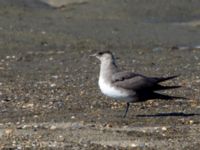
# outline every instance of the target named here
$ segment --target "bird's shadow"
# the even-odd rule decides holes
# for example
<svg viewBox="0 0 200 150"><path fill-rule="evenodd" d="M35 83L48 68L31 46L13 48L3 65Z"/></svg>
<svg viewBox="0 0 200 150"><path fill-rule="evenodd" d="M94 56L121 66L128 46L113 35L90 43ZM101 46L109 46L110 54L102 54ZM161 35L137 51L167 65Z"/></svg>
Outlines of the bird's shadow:
<svg viewBox="0 0 200 150"><path fill-rule="evenodd" d="M196 116L200 116L200 114L196 113L191 113L177 112L172 112L168 113L160 113L154 114L150 115L152 114L142 115L136 115L136 117L148 117L146 118L151 117L187 117Z"/></svg>

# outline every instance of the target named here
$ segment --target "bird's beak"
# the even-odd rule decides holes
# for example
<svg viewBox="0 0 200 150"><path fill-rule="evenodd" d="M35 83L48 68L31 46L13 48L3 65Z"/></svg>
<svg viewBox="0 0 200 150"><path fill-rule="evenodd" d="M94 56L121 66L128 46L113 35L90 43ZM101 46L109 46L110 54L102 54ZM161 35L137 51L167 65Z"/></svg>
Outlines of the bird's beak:
<svg viewBox="0 0 200 150"><path fill-rule="evenodd" d="M95 54L88 55L91 57L96 57L97 56L96 52Z"/></svg>

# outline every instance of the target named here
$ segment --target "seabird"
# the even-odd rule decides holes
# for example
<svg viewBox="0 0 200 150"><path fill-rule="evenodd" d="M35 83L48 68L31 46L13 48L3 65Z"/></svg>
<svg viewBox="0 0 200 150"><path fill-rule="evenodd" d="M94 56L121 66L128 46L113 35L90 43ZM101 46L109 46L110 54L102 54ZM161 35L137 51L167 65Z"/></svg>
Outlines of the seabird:
<svg viewBox="0 0 200 150"><path fill-rule="evenodd" d="M184 98L182 97L170 96L158 93L157 92L157 91L177 88L181 87L179 86L164 86L160 84L161 82L172 79L177 77L178 76L160 77L148 77L141 74L139 74L132 72L124 71L120 72L115 62L115 59L113 55L110 51L102 51L104 52L99 52L92 55L90 56L95 56L96 58L100 60L100 71L98 83L101 91L105 96L111 97L117 100L124 101L127 103L124 115L122 116L125 118L127 114L130 104L130 103L141 102L142 102L153 99L162 99L167 100Z"/></svg>

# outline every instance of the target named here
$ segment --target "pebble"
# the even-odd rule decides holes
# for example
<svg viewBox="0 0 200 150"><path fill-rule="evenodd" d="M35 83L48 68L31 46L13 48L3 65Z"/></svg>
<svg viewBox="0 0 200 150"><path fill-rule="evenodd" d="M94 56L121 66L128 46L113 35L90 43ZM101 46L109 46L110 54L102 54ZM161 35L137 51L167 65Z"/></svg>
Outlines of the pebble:
<svg viewBox="0 0 200 150"><path fill-rule="evenodd" d="M71 119L75 119L75 116L71 116Z"/></svg>
<svg viewBox="0 0 200 150"><path fill-rule="evenodd" d="M46 32L44 31L40 32L43 34L46 34Z"/></svg>
<svg viewBox="0 0 200 150"><path fill-rule="evenodd" d="M14 145L17 143L15 140L11 143Z"/></svg>
<svg viewBox="0 0 200 150"><path fill-rule="evenodd" d="M80 96L84 95L84 91L80 91Z"/></svg>
<svg viewBox="0 0 200 150"><path fill-rule="evenodd" d="M49 60L52 61L53 59L53 57L50 57Z"/></svg>
<svg viewBox="0 0 200 150"><path fill-rule="evenodd" d="M33 118L38 118L38 115L34 115Z"/></svg>
<svg viewBox="0 0 200 150"><path fill-rule="evenodd" d="M5 134L8 136L12 134L14 132L13 129L5 129Z"/></svg>
<svg viewBox="0 0 200 150"><path fill-rule="evenodd" d="M132 63L136 63L136 60L134 59L133 58Z"/></svg>
<svg viewBox="0 0 200 150"><path fill-rule="evenodd" d="M54 83L50 84L50 87L55 87L56 85L57 84Z"/></svg>
<svg viewBox="0 0 200 150"><path fill-rule="evenodd" d="M199 79L195 81L197 82L195 83L200 83L200 79Z"/></svg>
<svg viewBox="0 0 200 150"><path fill-rule="evenodd" d="M28 103L30 104L23 105L22 108L33 108L34 106L34 104L32 103Z"/></svg>
<svg viewBox="0 0 200 150"><path fill-rule="evenodd" d="M27 125L24 125L23 124L22 129L25 129L29 127Z"/></svg>
<svg viewBox="0 0 200 150"><path fill-rule="evenodd" d="M50 130L55 130L57 127L54 125L53 124L50 128Z"/></svg>
<svg viewBox="0 0 200 150"><path fill-rule="evenodd" d="M162 130L165 131L168 129L166 127L162 127Z"/></svg>
<svg viewBox="0 0 200 150"><path fill-rule="evenodd" d="M39 127L38 125L34 125L33 128L35 128L35 129Z"/></svg>
<svg viewBox="0 0 200 150"><path fill-rule="evenodd" d="M193 124L195 122L193 120L189 120L189 124Z"/></svg>
<svg viewBox="0 0 200 150"><path fill-rule="evenodd" d="M6 56L6 59L10 59L11 57L10 56Z"/></svg>
<svg viewBox="0 0 200 150"><path fill-rule="evenodd" d="M71 127L74 129L81 129L83 126L81 124L77 123L72 123Z"/></svg>
<svg viewBox="0 0 200 150"><path fill-rule="evenodd" d="M58 79L58 75L53 75L55 76L51 76L53 77L51 78Z"/></svg>
<svg viewBox="0 0 200 150"><path fill-rule="evenodd" d="M138 146L134 143L133 143L129 146L133 147L137 147Z"/></svg>
<svg viewBox="0 0 200 150"><path fill-rule="evenodd" d="M61 135L58 136L58 141L60 142L64 142L65 138Z"/></svg>

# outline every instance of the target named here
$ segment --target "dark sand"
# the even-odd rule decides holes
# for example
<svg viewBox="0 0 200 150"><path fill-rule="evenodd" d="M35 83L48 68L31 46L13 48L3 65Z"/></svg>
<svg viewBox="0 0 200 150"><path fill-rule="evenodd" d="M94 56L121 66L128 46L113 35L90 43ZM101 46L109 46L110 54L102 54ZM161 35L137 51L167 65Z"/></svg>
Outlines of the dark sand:
<svg viewBox="0 0 200 150"><path fill-rule="evenodd" d="M144 149L199 149L200 143L200 103L199 99L200 69L200 24L200 0L94 0L84 3L67 5L67 6L55 9L37 1L25 0L0 0L0 129L0 149L98 149ZM102 95L98 88L97 79L99 70L98 61L87 56L99 50L111 50L119 57L118 62L122 68L132 70L150 76L163 76L181 74L179 78L168 82L169 85L178 84L184 86L180 89L168 91L167 94L187 97L188 100L158 101L151 101L143 103L132 104L126 119L122 118L125 107L124 103L117 102Z"/></svg>

